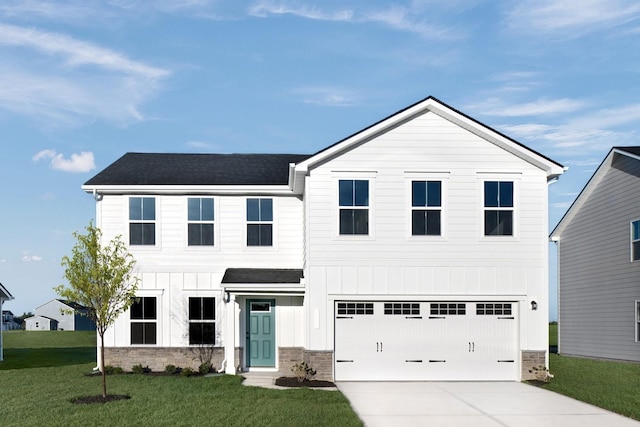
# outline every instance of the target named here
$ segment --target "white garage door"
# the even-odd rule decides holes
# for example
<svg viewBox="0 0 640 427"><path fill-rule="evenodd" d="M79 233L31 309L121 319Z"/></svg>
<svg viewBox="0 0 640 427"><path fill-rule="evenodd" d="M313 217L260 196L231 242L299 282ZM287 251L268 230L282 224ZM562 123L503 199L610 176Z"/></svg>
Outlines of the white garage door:
<svg viewBox="0 0 640 427"><path fill-rule="evenodd" d="M517 339L517 304L512 302L368 302L338 301L336 305L335 332L335 380L518 380L517 369L518 344Z"/></svg>

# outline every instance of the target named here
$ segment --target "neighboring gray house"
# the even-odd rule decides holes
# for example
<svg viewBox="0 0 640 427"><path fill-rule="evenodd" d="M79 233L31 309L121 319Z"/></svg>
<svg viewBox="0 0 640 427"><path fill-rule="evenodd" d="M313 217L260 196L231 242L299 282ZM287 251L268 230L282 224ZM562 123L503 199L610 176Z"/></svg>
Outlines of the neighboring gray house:
<svg viewBox="0 0 640 427"><path fill-rule="evenodd" d="M25 319L25 329L28 331L34 331L45 330L45 331L58 329L58 321L54 319L45 316L39 315L35 315Z"/></svg>
<svg viewBox="0 0 640 427"><path fill-rule="evenodd" d="M551 240L556 242L558 250L558 293L559 353L567 355L636 361L640 361L640 147L613 147L552 233Z"/></svg>
<svg viewBox="0 0 640 427"><path fill-rule="evenodd" d="M2 306L4 302L5 301L13 299L13 297L5 287L0 283L0 312L2 312ZM1 362L3 359L3 348L2 333L1 331L3 330L2 325L2 317L0 317L0 360Z"/></svg>
<svg viewBox="0 0 640 427"><path fill-rule="evenodd" d="M51 330L56 329L61 330L95 330L95 325L93 321L85 315L89 309L81 305L71 301L54 299L36 308L34 317L42 317L50 319L54 319L57 323L54 329L51 323L52 328L47 330ZM41 320L32 320L26 324L26 330L43 330L43 328L34 326L36 322L41 322Z"/></svg>
<svg viewBox="0 0 640 427"><path fill-rule="evenodd" d="M9 310L2 310L2 316L1 329L4 330L13 330L20 329L20 324L16 322L14 318L14 314Z"/></svg>

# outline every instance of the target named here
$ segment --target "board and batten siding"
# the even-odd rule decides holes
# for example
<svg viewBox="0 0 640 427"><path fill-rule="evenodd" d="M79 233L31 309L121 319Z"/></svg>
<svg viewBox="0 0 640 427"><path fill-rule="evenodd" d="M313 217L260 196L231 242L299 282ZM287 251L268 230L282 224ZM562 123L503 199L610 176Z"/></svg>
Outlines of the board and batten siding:
<svg viewBox="0 0 640 427"><path fill-rule="evenodd" d="M615 155L610 168L564 230L559 245L560 260L559 269L559 351L563 354L640 361L640 343L635 341L635 301L640 299L640 262L631 262L630 241L630 222L640 219L640 161L621 155Z"/></svg>
<svg viewBox="0 0 640 427"><path fill-rule="evenodd" d="M548 334L537 325L546 325L548 295L547 212L547 180L543 171L495 145L433 113L425 113L311 170L308 177L305 201L308 221L306 233L309 307L320 319L319 326L310 325L310 348L315 349L333 349L333 310L331 300L352 297L358 299L440 299L449 297L464 300L495 298L521 303L520 344L523 349L546 350ZM338 179L363 179L370 180L370 220L368 236L338 236ZM439 179L443 181L442 237L411 236L411 178L423 180ZM485 180L513 180L515 184L515 236L483 236L483 184ZM527 295L535 297L541 309L535 312L527 309Z"/></svg>
<svg viewBox="0 0 640 427"><path fill-rule="evenodd" d="M138 296L153 296L157 298L157 346L180 347L188 345L188 297L216 297L216 346L224 346L225 308L221 283L226 268L302 268L303 220L303 208L301 199L294 196L255 196L274 198L273 247L246 247L245 196L214 195L210 196L202 195L190 197L213 197L215 201L215 247L188 247L187 242L187 200L189 195L141 195L156 198L156 246L128 246L129 251L137 261L137 273L141 279ZM106 195L98 202L97 217L106 242L120 234L128 244L128 195ZM105 345L115 347L130 346L129 313L124 313L105 336ZM293 323L302 316L302 305L295 305L286 297L278 298L278 302L283 302L283 309L278 308L278 321ZM297 325L279 330L279 345L290 346L302 346ZM238 322L236 324L236 343L239 338Z"/></svg>

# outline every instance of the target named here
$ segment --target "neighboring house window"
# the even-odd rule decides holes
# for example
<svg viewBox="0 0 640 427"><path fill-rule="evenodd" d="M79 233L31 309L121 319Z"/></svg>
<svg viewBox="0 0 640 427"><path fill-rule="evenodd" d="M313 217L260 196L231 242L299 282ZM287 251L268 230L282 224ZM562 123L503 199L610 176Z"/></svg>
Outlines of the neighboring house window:
<svg viewBox="0 0 640 427"><path fill-rule="evenodd" d="M246 204L247 226L247 246L273 246L273 200L269 198L248 198Z"/></svg>
<svg viewBox="0 0 640 427"><path fill-rule="evenodd" d="M369 232L369 180L339 180L339 233L342 235L367 235Z"/></svg>
<svg viewBox="0 0 640 427"><path fill-rule="evenodd" d="M513 236L514 194L514 186L512 181L484 181L484 236L493 236L497 235L504 236Z"/></svg>
<svg viewBox="0 0 640 427"><path fill-rule="evenodd" d="M130 237L129 241L130 245L155 245L156 212L155 205L155 198L149 197L131 197L129 200L129 219Z"/></svg>
<svg viewBox="0 0 640 427"><path fill-rule="evenodd" d="M189 344L215 344L215 298L211 297L189 297Z"/></svg>
<svg viewBox="0 0 640 427"><path fill-rule="evenodd" d="M640 342L640 301L635 301L636 321L636 342Z"/></svg>
<svg viewBox="0 0 640 427"><path fill-rule="evenodd" d="M442 186L440 181L412 181L412 235L417 236L441 236L441 190Z"/></svg>
<svg viewBox="0 0 640 427"><path fill-rule="evenodd" d="M631 223L631 257L632 261L636 261L640 260L640 220L636 220Z"/></svg>
<svg viewBox="0 0 640 427"><path fill-rule="evenodd" d="M214 246L214 198L188 198L188 246Z"/></svg>
<svg viewBox="0 0 640 427"><path fill-rule="evenodd" d="M131 344L156 344L157 318L156 301L156 297L138 297L132 305L130 310L131 318Z"/></svg>

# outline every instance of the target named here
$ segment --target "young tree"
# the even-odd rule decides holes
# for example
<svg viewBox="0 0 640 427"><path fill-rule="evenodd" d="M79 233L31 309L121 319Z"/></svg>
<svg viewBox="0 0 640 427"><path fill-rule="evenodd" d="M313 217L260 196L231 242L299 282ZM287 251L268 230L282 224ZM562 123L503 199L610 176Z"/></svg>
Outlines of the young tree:
<svg viewBox="0 0 640 427"><path fill-rule="evenodd" d="M69 284L69 288L62 285L53 288L61 297L81 304L89 308L87 315L95 322L97 331L100 338L100 363L99 367L102 374L102 397L107 398L106 383L106 375L104 367L104 334L120 315L133 304L139 279L132 273L136 262L128 252L120 235L106 245L102 245L102 232L91 222L86 228L87 234L72 233L77 242L73 248L71 257L65 256L62 260L62 265L65 269L64 276Z"/></svg>

